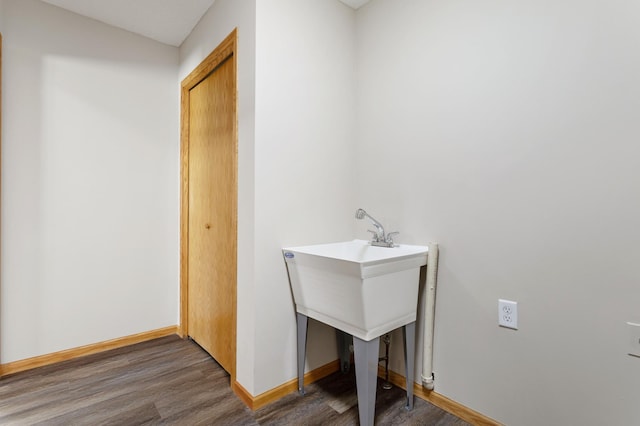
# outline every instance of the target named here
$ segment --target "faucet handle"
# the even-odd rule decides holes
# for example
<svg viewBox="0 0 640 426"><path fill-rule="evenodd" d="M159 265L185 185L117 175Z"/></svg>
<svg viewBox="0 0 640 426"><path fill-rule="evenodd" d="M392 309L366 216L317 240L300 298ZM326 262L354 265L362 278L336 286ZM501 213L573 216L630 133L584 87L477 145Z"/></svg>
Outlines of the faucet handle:
<svg viewBox="0 0 640 426"><path fill-rule="evenodd" d="M372 233L372 240L377 242L378 240L379 242L379 233L376 231L372 230L368 230L366 231Z"/></svg>
<svg viewBox="0 0 640 426"><path fill-rule="evenodd" d="M387 237L386 242L391 243L393 243L393 235L397 235L400 233L396 231L392 232L389 232L387 235Z"/></svg>

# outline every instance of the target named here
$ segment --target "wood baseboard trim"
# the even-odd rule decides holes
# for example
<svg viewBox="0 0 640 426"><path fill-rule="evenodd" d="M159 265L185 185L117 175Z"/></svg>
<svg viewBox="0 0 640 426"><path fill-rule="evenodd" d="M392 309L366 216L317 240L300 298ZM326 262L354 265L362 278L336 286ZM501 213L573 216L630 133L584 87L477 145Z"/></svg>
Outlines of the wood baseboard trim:
<svg viewBox="0 0 640 426"><path fill-rule="evenodd" d="M418 384L414 382L414 395L442 409L475 426L502 426L502 424L461 404L433 391L428 391ZM236 381L231 384L232 390L247 407L254 411L271 403L297 390L297 379L294 379L255 397ZM338 359L305 374L304 381L306 385L339 371L341 365ZM396 386L406 390L406 381L404 376L389 370L389 381ZM384 377L384 368L379 365L378 370L379 377Z"/></svg>
<svg viewBox="0 0 640 426"><path fill-rule="evenodd" d="M269 403L274 402L298 389L298 380L296 378L279 386L257 396L253 396L237 382L232 383L232 389L236 395L240 398L247 407L254 411L269 404ZM339 359L331 362L306 373L305 372L304 381L305 385L312 383L340 370L340 364Z"/></svg>
<svg viewBox="0 0 640 426"><path fill-rule="evenodd" d="M502 424L451 399L436 392L426 390L420 385L414 382L414 395L444 410L469 423L476 426L502 426ZM394 385L406 390L406 377L391 370L389 372L389 381ZM378 365L378 376L384 378L385 376L384 368Z"/></svg>
<svg viewBox="0 0 640 426"><path fill-rule="evenodd" d="M153 330L110 340L52 353L12 362L4 364L0 364L0 377L7 375L72 359L113 349L119 348L150 340L175 334L178 332L178 326L170 326L164 328Z"/></svg>

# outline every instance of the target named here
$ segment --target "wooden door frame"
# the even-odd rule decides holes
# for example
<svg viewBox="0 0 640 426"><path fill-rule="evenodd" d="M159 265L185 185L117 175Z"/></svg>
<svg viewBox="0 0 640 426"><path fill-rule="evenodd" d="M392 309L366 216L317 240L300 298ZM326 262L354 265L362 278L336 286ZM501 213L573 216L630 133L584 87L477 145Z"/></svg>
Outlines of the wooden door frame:
<svg viewBox="0 0 640 426"><path fill-rule="evenodd" d="M2 160L2 98L2 48L3 42L2 33L0 33L0 211L1 213L1 208L2 204L1 200L2 190L2 178L1 180L2 172L1 174L2 166L1 168ZM1 231L2 217L0 212L0 240L1 240ZM3 373L2 365L0 362L0 377L2 377ZM2 287L2 282L0 277L0 290ZM1 259L0 262L0 273L2 269ZM1 258L1 247L0 249L0 260Z"/></svg>
<svg viewBox="0 0 640 426"><path fill-rule="evenodd" d="M190 91L208 76L220 65L230 57L237 56L237 29L235 29L184 79L181 84L181 204L180 227L180 317L179 335L184 338L189 334L188 314L189 304L188 298L189 220L189 135L190 105ZM234 91L233 102L236 116L234 122L234 171L233 184L236 189L236 197L233 213L235 232L235 238L237 243L237 219L238 165L237 84L237 58L234 58ZM232 332L233 361L230 373L231 377L231 383L235 383L236 352L237 306L237 273L232 296L233 309ZM237 267L237 253L233 253L236 257L236 269Z"/></svg>

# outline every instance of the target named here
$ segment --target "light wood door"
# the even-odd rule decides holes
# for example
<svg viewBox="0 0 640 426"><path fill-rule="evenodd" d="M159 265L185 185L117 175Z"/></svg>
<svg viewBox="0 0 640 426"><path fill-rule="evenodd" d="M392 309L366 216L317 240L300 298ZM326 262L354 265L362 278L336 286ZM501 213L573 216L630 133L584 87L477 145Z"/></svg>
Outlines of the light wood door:
<svg viewBox="0 0 640 426"><path fill-rule="evenodd" d="M188 105L182 105L188 109L188 151L187 158L188 180L186 187L188 194L187 243L186 276L187 316L187 334L202 347L230 374L235 374L236 291L237 203L237 157L235 57L233 53L225 58L208 74L187 91Z"/></svg>

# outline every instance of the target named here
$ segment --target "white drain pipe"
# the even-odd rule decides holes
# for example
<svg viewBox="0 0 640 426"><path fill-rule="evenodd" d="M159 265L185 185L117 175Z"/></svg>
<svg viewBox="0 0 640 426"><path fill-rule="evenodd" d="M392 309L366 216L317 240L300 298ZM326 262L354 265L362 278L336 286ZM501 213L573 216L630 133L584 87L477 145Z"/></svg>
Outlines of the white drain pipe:
<svg viewBox="0 0 640 426"><path fill-rule="evenodd" d="M428 243L428 256L426 278L424 320L423 347L423 365L421 377L423 387L429 390L434 390L433 359L433 346L434 330L435 308L435 297L437 278L437 273L439 249L437 243Z"/></svg>

